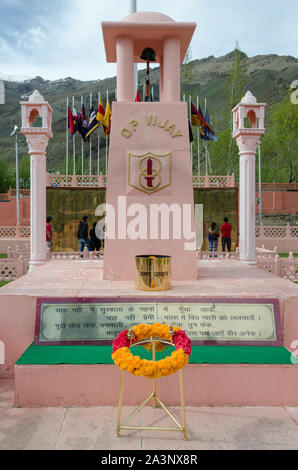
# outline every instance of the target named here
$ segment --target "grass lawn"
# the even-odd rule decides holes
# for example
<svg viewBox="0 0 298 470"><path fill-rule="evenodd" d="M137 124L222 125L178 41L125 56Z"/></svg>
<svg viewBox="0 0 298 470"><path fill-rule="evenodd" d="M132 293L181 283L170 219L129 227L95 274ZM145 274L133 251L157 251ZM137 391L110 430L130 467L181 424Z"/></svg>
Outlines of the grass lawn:
<svg viewBox="0 0 298 470"><path fill-rule="evenodd" d="M10 282L12 281L0 281L0 288L4 286Z"/></svg>
<svg viewBox="0 0 298 470"><path fill-rule="evenodd" d="M279 253L279 256L282 258L288 258L289 254L290 253ZM297 258L298 258L298 253L294 253L294 257Z"/></svg>
<svg viewBox="0 0 298 470"><path fill-rule="evenodd" d="M0 258L7 258L7 254L0 254Z"/></svg>

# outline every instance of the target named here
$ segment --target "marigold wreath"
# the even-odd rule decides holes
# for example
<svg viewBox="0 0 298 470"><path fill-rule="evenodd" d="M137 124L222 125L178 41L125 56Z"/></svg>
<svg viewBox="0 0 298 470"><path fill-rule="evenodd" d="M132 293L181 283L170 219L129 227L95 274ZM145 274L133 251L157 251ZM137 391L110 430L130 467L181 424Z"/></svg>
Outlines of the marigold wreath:
<svg viewBox="0 0 298 470"><path fill-rule="evenodd" d="M191 341L183 330L177 327L172 327L173 335L170 331L170 325L156 323L153 325L148 325L142 324L132 327L134 335L132 343L153 337L171 341L175 347L175 351L169 356L158 361L142 359L138 356L134 356L129 349L131 342L128 336L129 330L122 331L113 342L113 352L112 357L116 365L122 370L126 370L133 375L147 377L152 379L170 375L182 368L188 363L191 352Z"/></svg>

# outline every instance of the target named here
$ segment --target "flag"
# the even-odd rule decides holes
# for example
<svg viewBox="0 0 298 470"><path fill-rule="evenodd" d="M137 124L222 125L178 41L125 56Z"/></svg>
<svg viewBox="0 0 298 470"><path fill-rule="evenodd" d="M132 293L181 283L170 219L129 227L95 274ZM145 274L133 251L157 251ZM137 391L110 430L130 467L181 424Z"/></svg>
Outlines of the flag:
<svg viewBox="0 0 298 470"><path fill-rule="evenodd" d="M97 120L97 115L95 111L94 106L92 106L90 110L90 116L89 123L87 128L86 137L87 138L98 128L99 124L99 123Z"/></svg>
<svg viewBox="0 0 298 470"><path fill-rule="evenodd" d="M103 124L104 119L105 115L105 111L101 98L100 98L98 110L97 115L96 117L97 121L101 122Z"/></svg>
<svg viewBox="0 0 298 470"><path fill-rule="evenodd" d="M140 95L138 89L137 91L135 101L136 102L141 102L141 100Z"/></svg>
<svg viewBox="0 0 298 470"><path fill-rule="evenodd" d="M71 136L75 133L74 122L73 115L72 115L70 107L68 105L68 127L70 130Z"/></svg>
<svg viewBox="0 0 298 470"><path fill-rule="evenodd" d="M196 107L191 103L191 124L194 126L202 127L204 126L208 126L208 124L205 120L203 116L200 107L199 112Z"/></svg>
<svg viewBox="0 0 298 470"><path fill-rule="evenodd" d="M86 118L84 105L83 105L80 113L78 125L79 125L79 131L84 141L84 142L88 142L89 139L86 137L88 126L87 120Z"/></svg>
<svg viewBox="0 0 298 470"><path fill-rule="evenodd" d="M79 119L75 106L73 108L72 118L73 128L73 133L71 133L70 138L71 140L73 136L78 130L79 132Z"/></svg>
<svg viewBox="0 0 298 470"><path fill-rule="evenodd" d="M210 120L210 119L207 107L206 108L205 116L205 120L207 123L207 127L205 127L205 133L206 137L201 137L205 140L211 140L218 141L218 139L211 125Z"/></svg>
<svg viewBox="0 0 298 470"><path fill-rule="evenodd" d="M105 136L108 136L110 134L111 128L111 110L109 100L107 100L107 102L104 119L103 122L104 128L104 132Z"/></svg>

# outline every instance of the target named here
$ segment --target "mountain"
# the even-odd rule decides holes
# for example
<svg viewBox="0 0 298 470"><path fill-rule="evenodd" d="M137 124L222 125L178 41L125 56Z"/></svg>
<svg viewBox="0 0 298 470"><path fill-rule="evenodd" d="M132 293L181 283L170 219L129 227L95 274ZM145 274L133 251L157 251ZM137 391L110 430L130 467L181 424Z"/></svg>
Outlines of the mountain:
<svg viewBox="0 0 298 470"><path fill-rule="evenodd" d="M14 141L8 136L16 124L20 125L20 100L26 100L36 88L53 107L53 124L54 138L50 142L48 148L47 165L48 171L56 171L61 169L65 158L66 129L65 130L66 98L74 96L77 109L80 109L81 97L83 95L87 114L89 110L90 93L93 93L93 104L97 103L98 92L100 91L104 104L107 90L111 100L115 100L116 77L93 81L84 81L76 80L70 77L54 81L48 81L38 76L32 79L21 81L9 81L4 79L6 91L6 105L0 105L0 157L8 157L8 164L14 165ZM217 58L212 56L198 60L193 60L188 64L182 66L182 94L192 95L194 104L198 94L202 105L206 97L212 122L217 132L226 127L229 114L228 99L225 84L227 76L232 67L234 54L232 52ZM247 58L247 87L260 101L268 104L266 111L267 116L271 104L280 100L283 92L288 89L292 81L298 79L298 61L295 57L270 54ZM151 71L151 80L154 90L154 99L158 99L159 67L153 67ZM145 70L140 70L139 75L139 88L141 96L145 79ZM27 154L27 147L24 139L20 138L20 154ZM94 166L96 166L97 144L97 139L93 138ZM79 162L81 153L81 144L77 138L77 153ZM86 164L89 157L89 146L85 146L85 154ZM101 141L102 152L105 152L105 142L103 137ZM72 154L72 148L70 143L70 154Z"/></svg>
<svg viewBox="0 0 298 470"><path fill-rule="evenodd" d="M3 81L21 82L27 81L32 79L34 77L22 76L10 75L3 73L0 72L0 80Z"/></svg>

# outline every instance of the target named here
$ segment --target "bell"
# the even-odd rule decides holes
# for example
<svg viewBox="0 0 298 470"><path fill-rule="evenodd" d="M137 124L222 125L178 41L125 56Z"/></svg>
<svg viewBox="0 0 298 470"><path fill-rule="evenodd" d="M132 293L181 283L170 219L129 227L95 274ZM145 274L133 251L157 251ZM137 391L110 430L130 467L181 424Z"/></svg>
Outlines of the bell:
<svg viewBox="0 0 298 470"><path fill-rule="evenodd" d="M141 57L140 58L145 61L155 62L156 60L156 56L155 51L151 48L145 48L142 53Z"/></svg>

